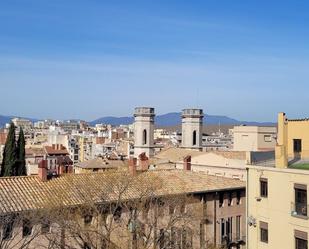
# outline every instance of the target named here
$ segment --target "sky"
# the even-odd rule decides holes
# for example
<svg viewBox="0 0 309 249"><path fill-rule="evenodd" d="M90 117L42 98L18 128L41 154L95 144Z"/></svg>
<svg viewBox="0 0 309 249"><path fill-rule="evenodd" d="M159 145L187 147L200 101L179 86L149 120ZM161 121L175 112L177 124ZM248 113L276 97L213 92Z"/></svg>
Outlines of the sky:
<svg viewBox="0 0 309 249"><path fill-rule="evenodd" d="M193 107L203 108L206 114L226 115L239 120L256 121L275 121L279 112L283 111L291 118L308 117L309 83L309 1L305 0L290 1L264 0L251 1L227 0L154 0L107 1L103 0L0 0L0 115L12 115L43 119L43 118L66 119L76 118L90 121L103 116L130 116L136 106L154 106L157 114L179 111L184 108Z"/></svg>

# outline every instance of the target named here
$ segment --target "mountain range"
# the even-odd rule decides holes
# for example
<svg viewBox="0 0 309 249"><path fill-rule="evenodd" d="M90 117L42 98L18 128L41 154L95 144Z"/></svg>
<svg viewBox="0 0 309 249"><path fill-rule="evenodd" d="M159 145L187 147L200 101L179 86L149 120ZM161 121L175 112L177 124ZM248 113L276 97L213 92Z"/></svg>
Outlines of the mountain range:
<svg viewBox="0 0 309 249"><path fill-rule="evenodd" d="M215 115L211 115L205 114L204 117L204 124L215 125L242 125L240 124L246 125L269 126L273 126L277 124L270 122L261 122L241 121L225 116ZM173 126L181 124L181 113L177 112L171 112L173 113L169 113L161 115L157 115L155 118L155 122L156 126ZM133 117L114 117L108 116L110 117L103 117L90 122L91 125L93 125L101 123L111 124L112 125L129 124L133 123L134 119Z"/></svg>
<svg viewBox="0 0 309 249"><path fill-rule="evenodd" d="M240 124L246 125L269 126L273 126L277 123L270 122L266 122L244 121L240 121L226 116L205 114L204 119L204 124L209 125L242 125ZM173 112L161 115L155 116L155 122L156 126L164 127L165 126L173 126L181 124L181 113L177 112ZM115 126L121 124L125 125L133 123L134 119L133 117L121 117L107 116L89 122L90 125L93 125L101 123L110 124ZM3 127L7 123L9 123L14 116L6 116L0 115L0 127ZM34 118L26 118L34 122L38 120Z"/></svg>

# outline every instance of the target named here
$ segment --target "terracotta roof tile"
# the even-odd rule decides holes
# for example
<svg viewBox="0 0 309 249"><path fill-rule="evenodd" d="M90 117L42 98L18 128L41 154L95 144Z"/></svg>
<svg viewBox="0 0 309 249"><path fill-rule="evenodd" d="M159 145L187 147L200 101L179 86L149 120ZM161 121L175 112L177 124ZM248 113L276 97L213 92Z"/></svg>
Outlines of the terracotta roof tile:
<svg viewBox="0 0 309 249"><path fill-rule="evenodd" d="M90 195L97 203L104 200L108 200L112 201L115 197L114 191L109 191L107 195L103 192L115 185L116 186L119 179L130 179L129 175L117 172L117 173L70 174L42 182L37 176L15 177L8 177L0 178L0 213L16 212L21 211L49 207L52 205L76 205L87 202ZM125 198L132 198L137 197L138 193L145 189L144 184L148 184L156 178L160 184L156 190L156 194L159 196L170 194L192 193L203 192L210 192L228 189L234 189L245 188L245 183L239 180L207 175L200 172L184 171L175 170L161 171L148 171L137 175L128 189L125 194Z"/></svg>

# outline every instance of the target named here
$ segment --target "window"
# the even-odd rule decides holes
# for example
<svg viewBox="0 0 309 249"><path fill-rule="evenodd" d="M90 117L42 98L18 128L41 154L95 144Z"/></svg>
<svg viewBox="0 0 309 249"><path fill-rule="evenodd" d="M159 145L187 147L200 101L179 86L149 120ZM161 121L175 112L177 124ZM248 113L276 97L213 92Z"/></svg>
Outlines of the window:
<svg viewBox="0 0 309 249"><path fill-rule="evenodd" d="M14 218L11 218L4 224L3 229L3 240L8 240L12 238L13 232L14 222Z"/></svg>
<svg viewBox="0 0 309 249"><path fill-rule="evenodd" d="M113 217L115 221L119 221L121 217L122 211L122 209L119 205L115 210L113 216Z"/></svg>
<svg viewBox="0 0 309 249"><path fill-rule="evenodd" d="M221 219L221 243L223 244L225 240L226 233L225 224L225 220L223 219Z"/></svg>
<svg viewBox="0 0 309 249"><path fill-rule="evenodd" d="M236 236L237 240L240 240L241 234L241 216L236 216Z"/></svg>
<svg viewBox="0 0 309 249"><path fill-rule="evenodd" d="M295 248L298 249L308 249L308 240L307 238L308 236L306 232L303 232L298 230L294 230L295 244Z"/></svg>
<svg viewBox="0 0 309 249"><path fill-rule="evenodd" d="M295 210L293 211L296 211L297 215L306 216L307 216L307 186L302 184L296 184L294 185L295 193Z"/></svg>
<svg viewBox="0 0 309 249"><path fill-rule="evenodd" d="M175 204L170 204L169 207L169 214L172 215L175 213Z"/></svg>
<svg viewBox="0 0 309 249"><path fill-rule="evenodd" d="M50 221L48 220L44 220L41 224L41 233L44 234L49 233L50 231Z"/></svg>
<svg viewBox="0 0 309 249"><path fill-rule="evenodd" d="M26 219L24 220L23 221L23 228L22 233L23 237L26 237L31 235L32 231L32 227L33 227L30 220Z"/></svg>
<svg viewBox="0 0 309 249"><path fill-rule="evenodd" d="M197 143L197 134L195 130L193 132L193 145L194 147Z"/></svg>
<svg viewBox="0 0 309 249"><path fill-rule="evenodd" d="M293 139L294 154L295 153L300 153L302 150L302 140L300 139Z"/></svg>
<svg viewBox="0 0 309 249"><path fill-rule="evenodd" d="M219 207L223 207L224 201L224 194L225 193L221 192L219 194Z"/></svg>
<svg viewBox="0 0 309 249"><path fill-rule="evenodd" d="M268 223L260 221L260 241L266 243L268 243Z"/></svg>
<svg viewBox="0 0 309 249"><path fill-rule="evenodd" d="M260 178L260 196L263 197L267 198L268 196L268 180L264 178Z"/></svg>
<svg viewBox="0 0 309 249"><path fill-rule="evenodd" d="M84 242L84 244L83 249L91 249L90 245L86 242Z"/></svg>
<svg viewBox="0 0 309 249"><path fill-rule="evenodd" d="M308 242L309 241L305 240L299 238L295 238L295 248L298 249L308 249Z"/></svg>
<svg viewBox="0 0 309 249"><path fill-rule="evenodd" d="M89 215L85 215L84 218L84 224L87 225L91 224L93 217L94 216L87 214Z"/></svg>
<svg viewBox="0 0 309 249"><path fill-rule="evenodd" d="M164 229L160 229L159 240L159 248L162 249L166 248L167 242L167 237Z"/></svg>
<svg viewBox="0 0 309 249"><path fill-rule="evenodd" d="M230 217L226 219L221 219L221 243L224 244L232 241L232 236L233 232L232 227L233 229L233 219L234 218Z"/></svg>
<svg viewBox="0 0 309 249"><path fill-rule="evenodd" d="M147 143L147 132L145 128L143 131L143 145L146 145Z"/></svg>
<svg viewBox="0 0 309 249"><path fill-rule="evenodd" d="M232 239L233 232L233 228L232 230L233 226L233 218L231 217L229 217L227 221L226 228L227 226L227 234L229 241L232 241L233 237Z"/></svg>
<svg viewBox="0 0 309 249"><path fill-rule="evenodd" d="M264 142L271 142L272 140L272 139L271 135L264 135Z"/></svg>

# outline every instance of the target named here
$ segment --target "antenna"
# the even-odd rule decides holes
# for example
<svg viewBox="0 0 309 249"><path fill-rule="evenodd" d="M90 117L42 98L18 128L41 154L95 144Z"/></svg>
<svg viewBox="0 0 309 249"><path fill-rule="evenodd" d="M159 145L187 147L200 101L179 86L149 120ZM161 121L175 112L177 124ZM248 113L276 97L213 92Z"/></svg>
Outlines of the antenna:
<svg viewBox="0 0 309 249"><path fill-rule="evenodd" d="M199 90L197 87L196 92L196 108L199 108Z"/></svg>

